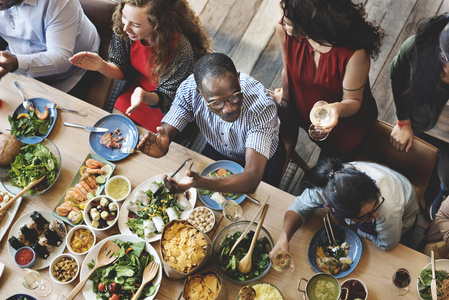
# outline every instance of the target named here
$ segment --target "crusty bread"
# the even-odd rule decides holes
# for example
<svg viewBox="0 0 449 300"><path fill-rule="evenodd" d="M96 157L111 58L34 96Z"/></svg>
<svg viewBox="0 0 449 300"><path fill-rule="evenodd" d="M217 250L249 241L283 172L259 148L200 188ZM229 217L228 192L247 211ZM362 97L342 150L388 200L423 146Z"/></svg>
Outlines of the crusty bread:
<svg viewBox="0 0 449 300"><path fill-rule="evenodd" d="M20 142L19 144L17 138L9 134L0 134L0 165L7 165L13 162L16 156L20 151Z"/></svg>

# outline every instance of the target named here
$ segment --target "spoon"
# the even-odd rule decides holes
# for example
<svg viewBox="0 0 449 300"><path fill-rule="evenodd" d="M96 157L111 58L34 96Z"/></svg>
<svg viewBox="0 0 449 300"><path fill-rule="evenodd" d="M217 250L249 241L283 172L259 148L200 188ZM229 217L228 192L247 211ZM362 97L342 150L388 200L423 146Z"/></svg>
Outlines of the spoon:
<svg viewBox="0 0 449 300"><path fill-rule="evenodd" d="M35 185L42 181L46 176L45 174L44 176L43 176L37 180L31 182L22 190L10 200L2 207L0 209L0 213L7 209L19 198L24 194L31 188Z"/></svg>
<svg viewBox="0 0 449 300"><path fill-rule="evenodd" d="M242 274L246 274L250 272L251 271L252 263L252 253L260 231L269 206L268 204L265 204L258 224L251 243L249 250L242 260L239 261L238 265L238 269Z"/></svg>
<svg viewBox="0 0 449 300"><path fill-rule="evenodd" d="M154 278L158 272L159 268L159 263L153 261L149 264L148 264L143 273L142 282L139 288L134 296L131 300L137 300L139 297L143 289L147 283L154 279Z"/></svg>
<svg viewBox="0 0 449 300"><path fill-rule="evenodd" d="M22 103L24 108L29 111L33 111L34 109L34 105L32 101L33 100L30 100L26 99L17 82L17 81L13 80L14 84L23 98L23 103Z"/></svg>

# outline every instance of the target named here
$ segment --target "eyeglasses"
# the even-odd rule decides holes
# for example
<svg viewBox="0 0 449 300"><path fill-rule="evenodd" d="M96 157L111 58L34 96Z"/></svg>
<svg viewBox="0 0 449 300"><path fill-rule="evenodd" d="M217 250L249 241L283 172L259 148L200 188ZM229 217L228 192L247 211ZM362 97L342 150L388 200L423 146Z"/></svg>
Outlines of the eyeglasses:
<svg viewBox="0 0 449 300"><path fill-rule="evenodd" d="M243 95L242 91L237 91L228 97L224 99L219 99L209 103L207 102L206 101L207 106L213 109L218 110L224 107L226 101L232 104L236 104L238 103L242 100L243 96Z"/></svg>
<svg viewBox="0 0 449 300"><path fill-rule="evenodd" d="M361 223L365 222L369 219L376 213L379 208L384 202L385 201L384 197L382 197L382 201L380 203L376 208L377 200L373 207L373 209L369 212L359 217L355 218L355 219L357 223Z"/></svg>
<svg viewBox="0 0 449 300"><path fill-rule="evenodd" d="M444 53L442 50L440 53L440 56L444 63L445 63L449 62L448 58Z"/></svg>

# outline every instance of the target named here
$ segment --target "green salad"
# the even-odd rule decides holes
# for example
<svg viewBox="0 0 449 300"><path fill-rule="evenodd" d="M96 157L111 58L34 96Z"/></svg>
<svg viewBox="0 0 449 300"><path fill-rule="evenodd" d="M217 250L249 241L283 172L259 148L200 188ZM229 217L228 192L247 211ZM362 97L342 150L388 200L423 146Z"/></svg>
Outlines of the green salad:
<svg viewBox="0 0 449 300"><path fill-rule="evenodd" d="M11 126L11 130L10 134L19 137L41 136L46 135L50 127L51 123L51 117L49 116L43 120L39 119L34 111L27 113L23 113L18 115L16 119L11 116L8 116L8 120Z"/></svg>
<svg viewBox="0 0 449 300"><path fill-rule="evenodd" d="M228 176L234 174L230 171L222 168L208 174L209 177L223 177ZM220 193L223 197L230 198L233 200L237 199L242 195L238 194L230 193L226 193L220 192ZM210 197L214 194L214 191L208 190L199 190L199 194L204 195L206 195Z"/></svg>
<svg viewBox="0 0 449 300"><path fill-rule="evenodd" d="M432 272L431 268L426 268L419 273L418 280L418 290L421 298L427 300L432 300L431 291ZM445 297L449 297L449 275L447 271L441 270L435 270L435 274L437 285L437 294L438 298L445 296Z"/></svg>
<svg viewBox="0 0 449 300"><path fill-rule="evenodd" d="M42 144L30 144L21 148L19 154L15 157L15 161L11 163L9 173L10 179L10 183L14 186L21 188L26 187L29 183L38 179L45 175L47 176L38 184L33 187L30 191L32 195L50 186L56 179L59 167L56 157L47 147Z"/></svg>
<svg viewBox="0 0 449 300"><path fill-rule="evenodd" d="M269 253L271 250L271 246L269 240L265 237L258 239L255 245L252 255L252 264L251 271L246 274L242 274L238 269L238 262L247 254L255 231L250 231L241 241L234 250L230 256L229 253L234 244L241 235L241 232L237 232L232 235L229 235L224 239L222 244L219 249L218 261L220 266L227 275L234 280L243 281L252 279L263 273L270 265L270 260Z"/></svg>
<svg viewBox="0 0 449 300"><path fill-rule="evenodd" d="M113 241L122 248L118 254L118 259L112 264L98 269L92 274L91 278L93 281L93 292L96 293L96 299L106 300L111 299L130 300L139 288L142 281L143 272L148 264L155 258L145 250L145 242L128 242L117 240ZM139 299L143 299L153 295L156 291L156 286L150 283L148 283L143 290ZM91 269L95 266L94 260L86 265Z"/></svg>

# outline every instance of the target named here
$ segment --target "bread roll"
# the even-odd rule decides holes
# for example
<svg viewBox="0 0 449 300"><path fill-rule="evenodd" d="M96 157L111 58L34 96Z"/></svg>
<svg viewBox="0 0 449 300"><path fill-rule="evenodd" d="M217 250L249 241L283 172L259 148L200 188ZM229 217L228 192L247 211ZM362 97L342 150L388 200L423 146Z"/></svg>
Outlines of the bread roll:
<svg viewBox="0 0 449 300"><path fill-rule="evenodd" d="M17 154L18 155L20 151L20 142L19 144L17 138L12 135L8 134L0 134L0 165L7 165L13 162Z"/></svg>

